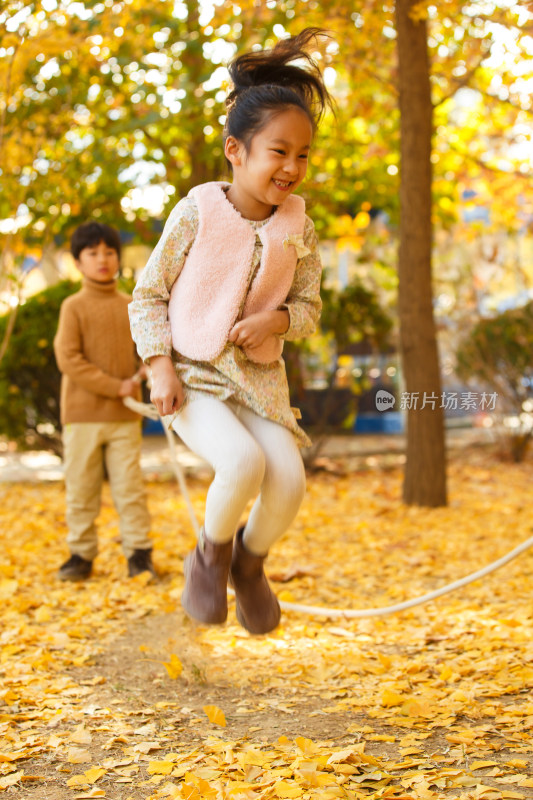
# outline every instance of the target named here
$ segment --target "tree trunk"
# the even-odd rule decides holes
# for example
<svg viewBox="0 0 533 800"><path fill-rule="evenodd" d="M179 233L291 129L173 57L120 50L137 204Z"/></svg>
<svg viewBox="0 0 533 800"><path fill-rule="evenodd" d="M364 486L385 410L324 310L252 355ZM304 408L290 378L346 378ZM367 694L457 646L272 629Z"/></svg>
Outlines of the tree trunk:
<svg viewBox="0 0 533 800"><path fill-rule="evenodd" d="M400 200L399 292L400 341L407 405L407 453L403 492L404 502L432 507L446 504L446 466L443 411L441 407L441 384L435 325L432 306L431 263L432 235L431 208L431 164L432 110L426 23L422 20L415 22L409 15L417 0L396 0L396 22L398 41L399 92L401 147Z"/></svg>

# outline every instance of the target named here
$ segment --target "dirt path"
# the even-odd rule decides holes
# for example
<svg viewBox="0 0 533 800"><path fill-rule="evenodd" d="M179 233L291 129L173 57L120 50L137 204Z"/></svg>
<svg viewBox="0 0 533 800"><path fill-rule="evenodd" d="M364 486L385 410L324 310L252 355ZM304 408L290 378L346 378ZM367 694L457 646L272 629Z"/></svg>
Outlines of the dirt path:
<svg viewBox="0 0 533 800"><path fill-rule="evenodd" d="M287 770L298 754L308 762L359 748L366 761L347 759L341 779L358 772L355 764L364 767L359 793L323 794L326 789L304 783L300 794L246 792L226 796L412 798L533 798L533 781L521 786L533 772L531 729L533 719L530 689L504 692L497 698L471 694L460 710L442 718L442 708L410 711L367 703L370 696L382 696L391 682L393 661L403 664L402 674L420 675L420 659L431 665L443 642L376 646L375 637L346 627L328 625L293 628L289 642L286 634L251 641L236 625L214 633L189 623L181 613L144 618L103 649L92 665L69 671L73 682L83 693L62 718L48 725L49 735L69 744L59 757L29 759L25 764L26 775L35 769L41 780L8 788L7 796L50 800L93 797L133 800L183 796L184 776L191 772L207 776L213 787L224 774L220 752L225 749L257 752ZM312 658L304 669L269 667L280 647L302 653L315 647L332 651L329 667ZM96 766L106 771L94 786L67 788L66 780ZM225 728L210 722L203 708L212 704L225 712ZM181 676L171 680L165 666L177 652L183 669ZM173 765L172 780L156 772L158 764L164 770Z"/></svg>
<svg viewBox="0 0 533 800"><path fill-rule="evenodd" d="M279 630L267 637L251 637L236 624L232 603L228 623L216 629L193 625L181 612L182 559L192 543L182 503L164 484L149 487L161 581L156 584L125 580L114 514L107 497L100 522L102 548L92 580L78 587L58 584L54 576L64 548L62 486L10 486L1 497L8 524L0 586L4 623L0 638L0 794L19 800L73 800L98 797L119 800L302 798L405 799L522 800L533 797L533 663L531 589L533 557L529 552L494 577L403 614L360 621L316 619L287 613ZM473 459L451 467L451 506L433 511L403 507L399 500L401 475L395 470L371 470L348 476L310 476L308 495L291 539L269 559L269 571L281 598L347 608L388 604L435 588L492 560L530 535L530 465L495 468ZM201 510L207 487L201 483L191 485L194 504Z"/></svg>

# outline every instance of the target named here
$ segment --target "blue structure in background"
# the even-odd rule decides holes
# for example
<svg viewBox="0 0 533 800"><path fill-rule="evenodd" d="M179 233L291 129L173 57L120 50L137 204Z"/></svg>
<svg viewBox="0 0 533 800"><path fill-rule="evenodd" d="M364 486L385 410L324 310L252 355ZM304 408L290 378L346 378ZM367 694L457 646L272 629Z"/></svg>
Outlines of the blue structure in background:
<svg viewBox="0 0 533 800"><path fill-rule="evenodd" d="M367 434L400 434L404 432L404 415L400 412L396 411L387 411L381 412L377 411L374 413L368 412L362 413L357 415L356 421L353 429L355 433Z"/></svg>

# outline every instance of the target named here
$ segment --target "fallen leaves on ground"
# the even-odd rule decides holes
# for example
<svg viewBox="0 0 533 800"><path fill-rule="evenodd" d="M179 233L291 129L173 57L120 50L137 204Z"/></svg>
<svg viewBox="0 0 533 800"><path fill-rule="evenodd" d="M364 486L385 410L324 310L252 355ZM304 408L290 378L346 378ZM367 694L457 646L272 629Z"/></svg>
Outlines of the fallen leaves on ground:
<svg viewBox="0 0 533 800"><path fill-rule="evenodd" d="M171 679L177 679L181 674L183 670L183 666L180 660L176 654L172 653L169 662L163 662L168 674Z"/></svg>
<svg viewBox="0 0 533 800"><path fill-rule="evenodd" d="M126 563L120 551L117 520L107 489L99 521L100 549L92 580L82 584L60 584L55 572L66 555L63 484L1 486L4 530L0 576L2 627L0 634L0 794L16 798L109 798L116 800L302 798L518 800L533 797L533 613L532 592L533 554L531 549L496 573L434 602L395 615L359 620L318 618L285 613L280 628L269 636L251 637L237 625L232 601L227 625L210 628L192 624L181 611L182 561L194 541L185 506L176 486L171 481L148 486L160 582L126 578ZM450 505L441 509L408 508L401 503L401 473L395 469L362 471L347 476L311 475L307 498L289 534L273 550L267 564L277 592L293 602L349 609L389 605L433 590L484 566L531 536L531 463L503 466L478 456L456 458L450 469ZM207 484L191 481L193 503L201 519Z"/></svg>

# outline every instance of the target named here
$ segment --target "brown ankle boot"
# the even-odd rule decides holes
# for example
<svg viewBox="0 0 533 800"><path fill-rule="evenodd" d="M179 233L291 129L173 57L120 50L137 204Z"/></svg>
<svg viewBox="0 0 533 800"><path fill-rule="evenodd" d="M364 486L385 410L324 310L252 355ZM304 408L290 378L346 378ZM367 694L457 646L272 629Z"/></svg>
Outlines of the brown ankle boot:
<svg viewBox="0 0 533 800"><path fill-rule="evenodd" d="M235 538L230 573L230 579L235 591L236 599L236 613L239 623L248 631L255 634L265 634L276 628L280 621L281 611L277 599L271 589L263 569L264 557L254 555L247 551L242 540L244 528L240 528Z"/></svg>
<svg viewBox="0 0 533 800"><path fill-rule="evenodd" d="M199 622L210 624L220 624L226 621L227 615L227 586L233 545L232 541L222 544L216 544L208 541L202 528L202 535L196 547L186 558L184 564L185 586L181 599L182 605L187 615Z"/></svg>

